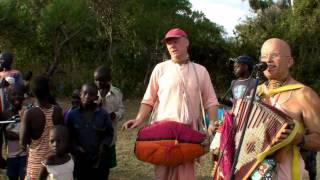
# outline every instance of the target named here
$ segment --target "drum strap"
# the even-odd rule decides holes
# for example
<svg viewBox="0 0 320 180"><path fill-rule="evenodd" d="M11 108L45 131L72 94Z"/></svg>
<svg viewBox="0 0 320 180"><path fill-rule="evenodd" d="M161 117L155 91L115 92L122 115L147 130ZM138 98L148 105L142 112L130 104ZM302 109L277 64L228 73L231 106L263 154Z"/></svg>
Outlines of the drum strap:
<svg viewBox="0 0 320 180"><path fill-rule="evenodd" d="M200 83L197 71L196 70L194 63L192 63L192 66L195 73L198 87L198 91L200 100L200 107L202 118L200 118L204 121L203 122L199 122L199 126L204 129L205 133L206 132L208 127L207 126L205 120L205 112L203 102L202 96L201 92Z"/></svg>

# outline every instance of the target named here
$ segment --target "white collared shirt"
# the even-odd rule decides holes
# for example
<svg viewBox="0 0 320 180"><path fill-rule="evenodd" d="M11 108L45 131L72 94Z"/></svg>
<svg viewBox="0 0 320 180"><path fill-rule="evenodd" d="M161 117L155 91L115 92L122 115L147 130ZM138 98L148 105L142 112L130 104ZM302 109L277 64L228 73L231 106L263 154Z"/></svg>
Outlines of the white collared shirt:
<svg viewBox="0 0 320 180"><path fill-rule="evenodd" d="M114 112L116 115L116 117L114 121L112 121L112 123L114 130L114 139L112 144L114 144L116 140L117 132L117 121L118 121L123 117L125 110L122 100L123 96L120 90L120 89L115 87L110 84L110 89L106 96L104 97L101 96L100 91L98 91L98 98L99 96L98 102L102 104L102 108L106 109L108 113Z"/></svg>
<svg viewBox="0 0 320 180"><path fill-rule="evenodd" d="M105 97L102 97L100 93L100 91L98 91L99 101L100 102L102 103L102 107L106 109L108 112L109 113L114 112L116 115L116 120L120 120L123 116L125 110L124 107L122 100L123 96L120 90L120 89L117 88L111 85L109 92L107 93Z"/></svg>

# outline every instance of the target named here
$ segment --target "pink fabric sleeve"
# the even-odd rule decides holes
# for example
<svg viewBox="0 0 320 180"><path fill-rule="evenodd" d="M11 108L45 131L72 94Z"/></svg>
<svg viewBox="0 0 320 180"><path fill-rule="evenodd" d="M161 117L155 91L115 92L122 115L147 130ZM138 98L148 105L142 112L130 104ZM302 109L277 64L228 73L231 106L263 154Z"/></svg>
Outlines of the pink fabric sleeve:
<svg viewBox="0 0 320 180"><path fill-rule="evenodd" d="M212 106L219 105L214 89L208 72L204 66L200 77L202 77L201 87L201 91L204 107L206 109L207 109Z"/></svg>
<svg viewBox="0 0 320 180"><path fill-rule="evenodd" d="M156 66L153 70L145 93L141 103L143 104L147 104L153 106L155 103L157 99L158 85L159 74L160 69L159 65L156 65Z"/></svg>

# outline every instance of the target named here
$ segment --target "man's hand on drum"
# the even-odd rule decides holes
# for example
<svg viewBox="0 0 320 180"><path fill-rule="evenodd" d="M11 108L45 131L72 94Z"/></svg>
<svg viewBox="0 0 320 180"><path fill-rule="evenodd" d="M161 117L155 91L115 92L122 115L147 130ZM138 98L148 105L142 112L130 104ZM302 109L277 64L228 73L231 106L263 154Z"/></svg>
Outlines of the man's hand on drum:
<svg viewBox="0 0 320 180"><path fill-rule="evenodd" d="M143 123L143 121L138 119L133 119L129 120L122 125L122 130L129 129L133 129L139 126Z"/></svg>
<svg viewBox="0 0 320 180"><path fill-rule="evenodd" d="M216 133L218 129L221 124L217 121L213 122L210 122L208 128L208 134L211 136Z"/></svg>

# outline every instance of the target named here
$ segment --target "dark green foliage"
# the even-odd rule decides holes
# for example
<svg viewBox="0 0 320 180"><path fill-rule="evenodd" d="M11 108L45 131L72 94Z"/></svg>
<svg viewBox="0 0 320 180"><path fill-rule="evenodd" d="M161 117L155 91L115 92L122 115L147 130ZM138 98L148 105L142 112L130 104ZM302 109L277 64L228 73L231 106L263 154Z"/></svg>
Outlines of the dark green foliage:
<svg viewBox="0 0 320 180"><path fill-rule="evenodd" d="M320 80L318 76L320 68L320 28L320 1L316 0L295 0L292 6L288 0L281 0L263 9L257 9L254 17L247 18L245 22L237 26L237 36L235 39L235 45L240 48L243 52L247 52L255 57L259 57L260 48L263 42L267 39L274 37L280 38L286 40L292 48L292 52L295 62L292 73L295 78L306 84L311 86L320 92Z"/></svg>
<svg viewBox="0 0 320 180"><path fill-rule="evenodd" d="M217 92L223 93L233 78L231 70L227 68L226 63L229 58L246 54L258 59L261 45L267 38L278 37L288 41L291 47L295 61L295 65L292 71L294 77L320 91L320 80L317 75L320 69L320 28L320 0L295 0L293 5L290 0L249 0L249 4L256 14L237 26L235 37L226 38L223 28L207 19L203 13L191 10L191 5L188 0L58 0L0 0L0 50L8 49L13 51L16 55L15 67L23 72L31 70L36 74L42 73L53 74L56 90L61 94L68 95L72 89L79 87L83 82L92 81L94 69L100 65L108 65L112 70L114 84L123 90L125 97L142 95L147 84L153 67L158 63L168 58L165 46L160 42L166 31L173 27L180 27L187 31L190 39L190 56L193 61L205 65L210 73Z"/></svg>
<svg viewBox="0 0 320 180"><path fill-rule="evenodd" d="M189 0L161 0L155 1L143 0L35 0L1 0L0 5L0 49L11 49L17 56L15 63L16 68L24 72L31 69L35 74L42 73L51 74L55 84L55 89L61 94L68 95L73 88L78 88L82 83L93 80L93 72L96 67L103 64L111 67L113 75L113 83L123 90L125 97L138 95L142 95L148 82L151 71L156 64L164 60L167 56L165 47L160 41L167 30L173 27L181 27L187 31L191 40L190 55L193 60L207 67L213 78L215 84L224 84L218 87L228 86L230 75L224 73L220 67L224 67L231 51L229 43L223 39L224 32L222 28L211 22L201 12L192 12Z"/></svg>

